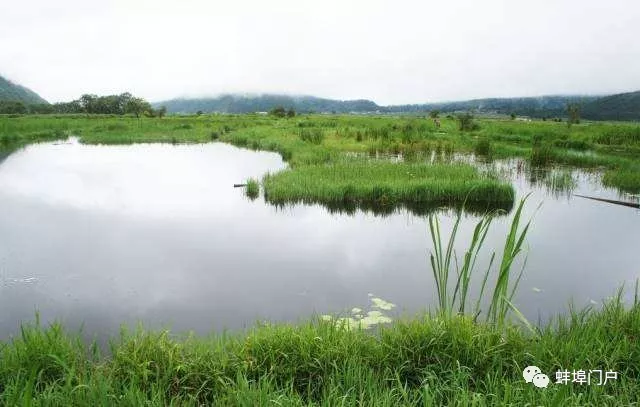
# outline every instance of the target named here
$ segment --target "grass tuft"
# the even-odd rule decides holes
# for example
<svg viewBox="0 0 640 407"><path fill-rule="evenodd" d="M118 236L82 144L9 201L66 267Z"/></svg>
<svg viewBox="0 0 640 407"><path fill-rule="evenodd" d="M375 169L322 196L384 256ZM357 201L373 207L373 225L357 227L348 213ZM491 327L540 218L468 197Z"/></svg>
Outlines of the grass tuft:
<svg viewBox="0 0 640 407"><path fill-rule="evenodd" d="M640 166L634 169L614 170L609 170L603 175L602 181L605 186L613 187L625 192L635 194L640 193Z"/></svg>
<svg viewBox="0 0 640 407"><path fill-rule="evenodd" d="M404 206L409 208L418 204L458 205L466 201L474 203L509 205L513 203L514 191L511 185L481 176L472 166L460 164L451 165L445 164L395 163L383 161L353 161L351 162L328 165L310 165L282 171L265 177L263 183L267 200L277 204L303 202L308 203L318 203L330 206L343 205L392 207Z"/></svg>
<svg viewBox="0 0 640 407"><path fill-rule="evenodd" d="M254 179L249 179L248 181L247 179L245 191L246 196L253 200L257 198L259 194L260 189L258 181Z"/></svg>

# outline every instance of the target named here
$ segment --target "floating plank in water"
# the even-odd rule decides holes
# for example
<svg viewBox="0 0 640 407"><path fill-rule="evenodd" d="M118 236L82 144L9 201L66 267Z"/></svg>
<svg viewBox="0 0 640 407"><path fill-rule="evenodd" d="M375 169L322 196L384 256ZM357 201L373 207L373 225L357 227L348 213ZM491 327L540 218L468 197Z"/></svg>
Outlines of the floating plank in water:
<svg viewBox="0 0 640 407"><path fill-rule="evenodd" d="M593 200L624 206L640 209L640 204L615 200L606 199L602 198L592 197L576 194L573 195L575 196Z"/></svg>
<svg viewBox="0 0 640 407"><path fill-rule="evenodd" d="M236 188L242 187L246 187L247 184L234 184L233 187Z"/></svg>

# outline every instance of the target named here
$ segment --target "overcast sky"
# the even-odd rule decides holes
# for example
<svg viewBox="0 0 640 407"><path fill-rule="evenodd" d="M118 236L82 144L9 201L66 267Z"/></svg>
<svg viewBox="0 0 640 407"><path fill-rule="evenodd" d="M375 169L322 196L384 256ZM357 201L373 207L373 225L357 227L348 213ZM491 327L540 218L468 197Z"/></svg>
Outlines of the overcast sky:
<svg viewBox="0 0 640 407"><path fill-rule="evenodd" d="M29 87L51 102L72 100L84 93L110 94L128 91L153 101L180 96L203 96L231 92L308 94L339 99L367 98L382 104L413 103L498 96L532 96L546 94L600 94L640 89L640 0L456 0L440 1L418 0L284 0L182 1L0 0L0 74Z"/></svg>

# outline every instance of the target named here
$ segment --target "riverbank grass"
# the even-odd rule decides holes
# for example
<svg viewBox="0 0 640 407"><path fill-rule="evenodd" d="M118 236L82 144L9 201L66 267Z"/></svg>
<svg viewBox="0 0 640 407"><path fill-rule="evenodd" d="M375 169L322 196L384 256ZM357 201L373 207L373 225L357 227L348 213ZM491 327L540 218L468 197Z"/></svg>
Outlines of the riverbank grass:
<svg viewBox="0 0 640 407"><path fill-rule="evenodd" d="M438 128L429 120L419 117L302 115L292 119L282 119L253 115L230 115L170 116L159 118L140 118L104 115L78 115L0 116L0 152L13 151L29 143L63 139L69 136L78 136L83 144L170 143L174 144L219 141L242 147L278 152L292 167L321 164L336 163L344 158L345 153L402 155L406 160L432 155L475 154L481 157L497 159L515 157L527 159L534 165L567 165L577 168L597 168L609 171L608 185L628 192L640 189L640 180L632 176L614 174L633 170L637 167L640 148L640 127L635 123L595 122L574 125L569 128L565 124L548 121L523 122L495 119L477 119L480 128L470 131L461 131L455 119L444 118Z"/></svg>
<svg viewBox="0 0 640 407"><path fill-rule="evenodd" d="M640 397L640 351L636 343L640 332L640 306L636 303L626 310L618 296L599 311L587 310L559 318L535 334L511 324L498 329L494 324L474 323L470 317L425 315L400 320L372 331L345 328L337 323L317 320L293 326L285 324L260 325L245 333L176 339L168 332L137 331L123 334L111 344L110 356L105 356L57 324L44 328L38 325L24 326L19 337L0 346L0 405L58 405L73 406L96 405L122 406L145 405L252 405L330 406L339 405L393 406L483 405L633 405ZM573 383L555 384L555 371L590 370L617 371L617 378L602 386ZM538 366L552 381L548 388L540 389L524 381L521 371L529 365Z"/></svg>

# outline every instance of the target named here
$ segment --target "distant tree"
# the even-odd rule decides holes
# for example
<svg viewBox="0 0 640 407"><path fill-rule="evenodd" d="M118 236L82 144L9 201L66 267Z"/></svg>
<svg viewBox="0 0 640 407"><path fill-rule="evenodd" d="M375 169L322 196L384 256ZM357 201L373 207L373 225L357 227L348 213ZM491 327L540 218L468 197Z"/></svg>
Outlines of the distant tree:
<svg viewBox="0 0 640 407"><path fill-rule="evenodd" d="M141 98L133 97L128 100L125 109L125 113L133 114L138 118L145 112L151 111L152 109L151 105L146 101Z"/></svg>
<svg viewBox="0 0 640 407"><path fill-rule="evenodd" d="M464 131L473 131L479 129L479 125L475 122L473 114L469 112L457 115L457 116L459 126L459 130Z"/></svg>
<svg viewBox="0 0 640 407"><path fill-rule="evenodd" d="M120 103L120 99L118 95L109 95L107 96L98 97L96 101L96 113L101 114L121 114Z"/></svg>
<svg viewBox="0 0 640 407"><path fill-rule="evenodd" d="M125 114L127 105L129 101L133 98L132 94L128 92L126 92L117 96L117 100L116 111L112 112L112 113L121 115Z"/></svg>
<svg viewBox="0 0 640 407"><path fill-rule="evenodd" d="M274 108L270 110L269 114L276 117L281 118L285 117L287 114L287 113L284 107L280 106L276 107L274 107Z"/></svg>
<svg viewBox="0 0 640 407"><path fill-rule="evenodd" d="M515 113L511 113L510 116L511 120L515 120L517 116L516 115Z"/></svg>
<svg viewBox="0 0 640 407"><path fill-rule="evenodd" d="M197 116L199 116L203 115L203 111L202 110L198 110L196 113Z"/></svg>
<svg viewBox="0 0 640 407"><path fill-rule="evenodd" d="M164 106L159 107L156 112L158 117L161 118L165 116L167 112L167 107L163 105Z"/></svg>
<svg viewBox="0 0 640 407"><path fill-rule="evenodd" d="M98 98L97 95L89 94L84 94L80 97L79 102L83 112L88 113L96 113L97 107L96 102Z"/></svg>
<svg viewBox="0 0 640 407"><path fill-rule="evenodd" d="M294 109L292 108L290 108L287 112L287 117L291 118L296 116L296 113Z"/></svg>
<svg viewBox="0 0 640 407"><path fill-rule="evenodd" d="M440 111L438 110L433 110L429 112L429 117L433 119L438 118L440 114Z"/></svg>
<svg viewBox="0 0 640 407"><path fill-rule="evenodd" d="M567 105L568 119L567 124L570 128L572 124L578 124L580 123L580 119L581 107L579 103L571 103Z"/></svg>

